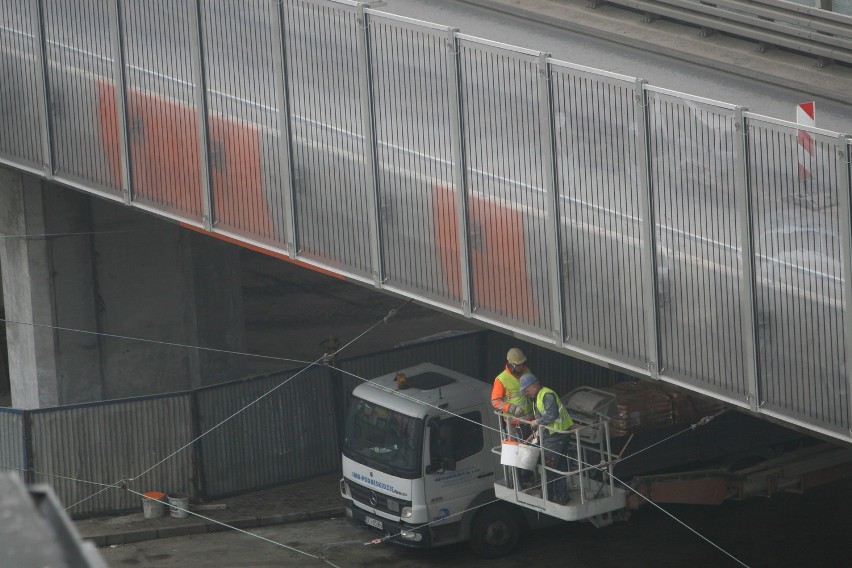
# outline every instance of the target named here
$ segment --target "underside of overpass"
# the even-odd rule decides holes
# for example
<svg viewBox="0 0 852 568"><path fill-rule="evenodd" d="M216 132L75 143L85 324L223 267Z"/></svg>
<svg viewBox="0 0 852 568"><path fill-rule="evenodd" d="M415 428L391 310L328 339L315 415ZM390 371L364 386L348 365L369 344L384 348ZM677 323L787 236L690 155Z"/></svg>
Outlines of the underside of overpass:
<svg viewBox="0 0 852 568"><path fill-rule="evenodd" d="M5 212L0 220L0 269L3 285L0 305L9 321L0 330L0 405L22 408L36 408L179 391L290 367L322 357L334 344L343 345L402 304L404 300L200 234L164 220L23 174L2 170L0 197ZM409 303L399 316L407 324L394 336L394 344L437 334L478 329L473 323ZM348 356L388 348L386 335L367 335L345 351Z"/></svg>

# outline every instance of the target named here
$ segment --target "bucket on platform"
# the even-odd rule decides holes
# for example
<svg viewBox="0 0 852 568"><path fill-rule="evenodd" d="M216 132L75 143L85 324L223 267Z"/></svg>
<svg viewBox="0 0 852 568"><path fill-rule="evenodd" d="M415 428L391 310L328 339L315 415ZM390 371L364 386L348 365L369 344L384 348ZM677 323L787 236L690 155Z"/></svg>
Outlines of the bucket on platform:
<svg viewBox="0 0 852 568"><path fill-rule="evenodd" d="M162 517L165 512L165 507L163 500L165 493L152 491L144 493L142 498L143 510L143 514L146 519Z"/></svg>
<svg viewBox="0 0 852 568"><path fill-rule="evenodd" d="M534 470L540 461L541 452L540 447L526 444L520 444L518 447L517 466L523 469Z"/></svg>
<svg viewBox="0 0 852 568"><path fill-rule="evenodd" d="M518 467L518 442L513 440L503 440L501 447L501 464L514 467Z"/></svg>
<svg viewBox="0 0 852 568"><path fill-rule="evenodd" d="M189 495L182 493L174 493L167 496L170 507L170 516L176 518L183 518L188 516L189 500Z"/></svg>

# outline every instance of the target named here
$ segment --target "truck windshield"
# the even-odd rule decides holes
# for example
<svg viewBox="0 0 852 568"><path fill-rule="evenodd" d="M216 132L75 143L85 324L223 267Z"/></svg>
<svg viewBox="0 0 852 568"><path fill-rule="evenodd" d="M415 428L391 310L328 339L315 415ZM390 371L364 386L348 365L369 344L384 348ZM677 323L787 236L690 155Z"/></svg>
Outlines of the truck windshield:
<svg viewBox="0 0 852 568"><path fill-rule="evenodd" d="M421 466L423 431L423 420L405 415L362 399L354 398L348 412L345 428L343 452L345 456L370 467L396 476L411 479L419 477L421 473Z"/></svg>

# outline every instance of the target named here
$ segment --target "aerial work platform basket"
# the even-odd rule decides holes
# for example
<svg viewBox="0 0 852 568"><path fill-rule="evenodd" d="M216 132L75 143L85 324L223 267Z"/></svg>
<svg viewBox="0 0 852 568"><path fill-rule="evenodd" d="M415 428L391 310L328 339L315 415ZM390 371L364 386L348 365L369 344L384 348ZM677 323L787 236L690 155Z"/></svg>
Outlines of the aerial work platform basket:
<svg viewBox="0 0 852 568"><path fill-rule="evenodd" d="M504 477L495 481L494 490L497 498L567 521L588 521L599 527L612 524L612 513L626 508L628 491L617 486L611 471L618 457L611 453L609 425L609 419L603 415L591 420L575 420L575 425L567 434L571 440L567 458L568 466L565 472L545 464L545 454L535 441L541 439L544 427L540 426L531 443L520 439L516 433L511 432L518 422L526 421L497 412L500 431L501 445L491 450L501 456ZM547 493L554 480L562 475L566 477L570 499L567 503L555 503Z"/></svg>

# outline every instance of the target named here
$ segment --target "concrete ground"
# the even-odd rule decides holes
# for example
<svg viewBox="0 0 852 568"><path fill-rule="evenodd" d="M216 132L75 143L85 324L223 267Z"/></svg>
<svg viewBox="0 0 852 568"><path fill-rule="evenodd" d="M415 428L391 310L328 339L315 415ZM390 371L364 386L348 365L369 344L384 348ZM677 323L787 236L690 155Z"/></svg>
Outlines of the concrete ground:
<svg viewBox="0 0 852 568"><path fill-rule="evenodd" d="M340 473L333 473L312 479L268 489L203 503L190 505L188 516L181 518L172 517L167 510L164 516L157 518L145 518L141 501L137 512L123 515L98 517L73 521L74 525L82 538L93 542L99 547L227 530L231 530L228 526L244 529L340 516L343 514L343 502L339 493Z"/></svg>
<svg viewBox="0 0 852 568"><path fill-rule="evenodd" d="M666 506L666 513L648 506L637 510L628 521L597 529L587 523L567 523L527 534L519 550L505 558L486 560L475 556L466 543L425 551L384 544L368 544L377 534L348 524L341 516L341 509L321 509L336 499L334 476L305 485L295 484L269 494L261 502L244 501L244 505L291 511L297 500L307 515L302 522L260 527L253 519L244 525L252 534L231 531L210 534L199 529L190 533L191 519L164 520L176 530L184 529L183 536L110 545L99 550L110 568L175 568L187 566L207 568L302 566L335 566L341 568L392 566L400 568L463 567L515 568L519 566L570 566L574 568L742 568L835 567L848 566L847 505L852 497L852 485L842 482L816 488L803 495L782 493L769 499L757 499L714 506ZM228 504L249 499L243 496Z"/></svg>

